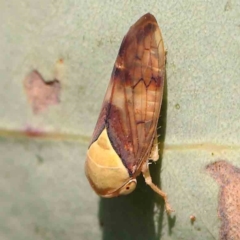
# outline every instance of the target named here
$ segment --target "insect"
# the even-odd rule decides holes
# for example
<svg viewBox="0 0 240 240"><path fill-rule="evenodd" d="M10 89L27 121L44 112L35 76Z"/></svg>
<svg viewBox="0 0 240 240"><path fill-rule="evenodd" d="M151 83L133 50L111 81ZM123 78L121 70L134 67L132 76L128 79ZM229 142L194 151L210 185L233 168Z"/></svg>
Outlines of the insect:
<svg viewBox="0 0 240 240"><path fill-rule="evenodd" d="M167 195L155 185L152 182L151 176L148 168L149 160L157 161L159 157L158 153L157 136L157 125L159 117L162 100L165 74L165 53L163 41L161 33L155 17L148 12L138 20L129 30L123 40L114 66L109 85L107 89L100 113L87 153L87 157L85 165L85 173L92 187L99 196L106 197L112 197L129 194L135 189L137 183L136 177L142 173L147 184L165 200L166 211L171 212L172 210L168 202Z"/></svg>

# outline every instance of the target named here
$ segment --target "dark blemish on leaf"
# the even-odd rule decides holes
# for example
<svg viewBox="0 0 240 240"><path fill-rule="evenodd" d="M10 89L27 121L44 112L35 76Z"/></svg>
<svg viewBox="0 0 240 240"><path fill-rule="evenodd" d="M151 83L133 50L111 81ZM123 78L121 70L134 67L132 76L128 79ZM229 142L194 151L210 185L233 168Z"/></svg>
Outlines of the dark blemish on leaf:
<svg viewBox="0 0 240 240"><path fill-rule="evenodd" d="M232 165L226 161L221 160L207 165L206 169L209 174L216 180L220 187L218 207L218 215L221 220L220 236L220 240L235 239L240 239L240 233L239 229L240 223L240 169Z"/></svg>
<svg viewBox="0 0 240 240"><path fill-rule="evenodd" d="M196 220L196 216L195 215L191 215L190 217L190 221L192 225L193 225Z"/></svg>
<svg viewBox="0 0 240 240"><path fill-rule="evenodd" d="M180 105L178 104L179 103L175 104L175 109L179 110L180 109Z"/></svg>
<svg viewBox="0 0 240 240"><path fill-rule="evenodd" d="M64 64L64 60L61 58L56 62L59 64Z"/></svg>
<svg viewBox="0 0 240 240"><path fill-rule="evenodd" d="M36 154L37 162L38 164L42 164L44 161L44 160L40 155Z"/></svg>
<svg viewBox="0 0 240 240"><path fill-rule="evenodd" d="M55 105L59 103L60 101L60 88L61 90L60 82L56 79L53 80L48 82L45 82L41 75L35 70L28 74L24 81L24 87L29 101L32 107L33 112L36 114L40 113L51 105ZM63 63L62 59L58 60Z"/></svg>
<svg viewBox="0 0 240 240"><path fill-rule="evenodd" d="M35 226L34 231L37 235L39 232L39 227L37 226Z"/></svg>
<svg viewBox="0 0 240 240"><path fill-rule="evenodd" d="M103 45L103 40L101 39L99 40L97 40L97 46L100 47Z"/></svg>
<svg viewBox="0 0 240 240"><path fill-rule="evenodd" d="M52 235L50 229L46 227L41 226L37 226L37 224L34 228L34 230L35 234L39 236L42 239L51 239L50 235L51 236ZM62 237L65 233L62 231L58 232L61 234Z"/></svg>
<svg viewBox="0 0 240 240"><path fill-rule="evenodd" d="M25 135L29 137L35 138L38 137L42 137L44 134L45 133L41 130L35 129L31 127L27 127L24 131Z"/></svg>

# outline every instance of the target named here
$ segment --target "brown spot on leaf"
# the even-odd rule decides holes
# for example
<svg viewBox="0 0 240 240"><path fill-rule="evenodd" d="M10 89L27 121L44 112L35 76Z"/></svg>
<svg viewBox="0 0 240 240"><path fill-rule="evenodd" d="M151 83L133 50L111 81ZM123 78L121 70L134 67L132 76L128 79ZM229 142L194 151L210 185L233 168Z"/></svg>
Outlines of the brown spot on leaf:
<svg viewBox="0 0 240 240"><path fill-rule="evenodd" d="M57 62L57 64L64 64L64 61L61 57Z"/></svg>
<svg viewBox="0 0 240 240"><path fill-rule="evenodd" d="M40 74L36 71L34 70L28 75L24 81L24 86L28 99L32 106L33 111L36 115L37 114L41 112L47 108L48 106L58 104L60 101L60 82L56 79L52 81L46 82L44 80Z"/></svg>
<svg viewBox="0 0 240 240"><path fill-rule="evenodd" d="M215 179L220 186L219 200L218 213L220 218L222 222L220 232L220 240L240 239L240 180L240 169L231 165L231 164L225 161L217 161L217 162L210 164L206 167L207 172Z"/></svg>
<svg viewBox="0 0 240 240"><path fill-rule="evenodd" d="M27 127L24 132L25 132L26 136L35 138L38 137L42 137L44 134L44 132L40 130L30 127Z"/></svg>
<svg viewBox="0 0 240 240"><path fill-rule="evenodd" d="M196 220L196 216L195 215L191 215L190 217L190 221L192 225L193 225Z"/></svg>

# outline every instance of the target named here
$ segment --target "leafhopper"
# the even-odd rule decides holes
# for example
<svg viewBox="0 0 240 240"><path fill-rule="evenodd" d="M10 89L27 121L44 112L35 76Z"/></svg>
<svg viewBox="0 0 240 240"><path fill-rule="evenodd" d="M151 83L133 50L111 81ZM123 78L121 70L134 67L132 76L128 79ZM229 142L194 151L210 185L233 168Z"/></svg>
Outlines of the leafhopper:
<svg viewBox="0 0 240 240"><path fill-rule="evenodd" d="M137 182L136 177L142 173L147 184L156 192L164 198L167 212L171 212L172 210L165 193L152 183L152 179L148 168L149 160L157 161L159 157L158 153L157 134L157 127L161 106L163 93L165 72L165 53L163 41L160 29L154 16L149 13L147 13L138 20L129 30L122 42L112 73L109 85L107 89L100 113L87 153L85 168L86 175L92 187L99 196L106 197L112 197L129 194L135 189Z"/></svg>

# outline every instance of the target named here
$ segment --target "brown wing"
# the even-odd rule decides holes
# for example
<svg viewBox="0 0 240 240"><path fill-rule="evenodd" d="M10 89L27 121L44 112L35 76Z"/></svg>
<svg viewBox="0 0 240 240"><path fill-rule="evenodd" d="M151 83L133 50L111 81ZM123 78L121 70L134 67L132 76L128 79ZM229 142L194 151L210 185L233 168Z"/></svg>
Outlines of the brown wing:
<svg viewBox="0 0 240 240"><path fill-rule="evenodd" d="M141 162L147 159L151 149L155 135L161 106L165 71L165 56L163 42L160 30L154 16L148 13L140 18L129 30L122 43L115 64L109 86L107 90L102 109L93 137L92 142L96 140L104 127L106 127L111 142L115 150L121 158L128 169L130 174L134 174Z"/></svg>

